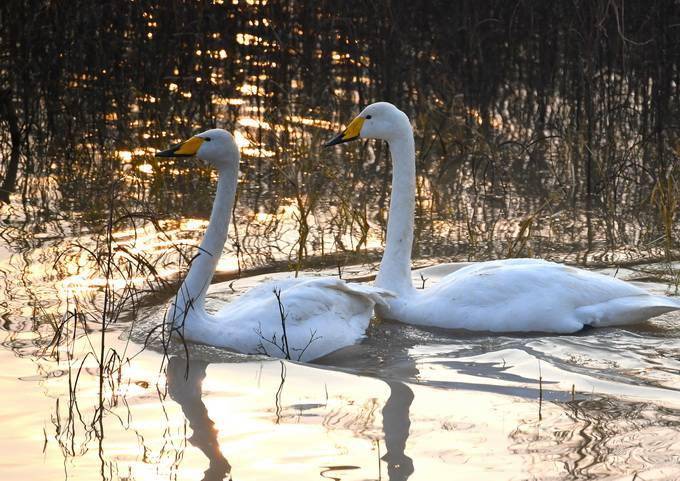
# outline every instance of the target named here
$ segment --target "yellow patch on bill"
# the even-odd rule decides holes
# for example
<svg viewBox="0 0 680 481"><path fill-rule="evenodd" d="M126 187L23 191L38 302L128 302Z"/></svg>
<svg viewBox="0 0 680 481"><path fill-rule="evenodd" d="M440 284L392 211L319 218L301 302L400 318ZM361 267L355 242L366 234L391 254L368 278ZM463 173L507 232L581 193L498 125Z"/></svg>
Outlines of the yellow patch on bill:
<svg viewBox="0 0 680 481"><path fill-rule="evenodd" d="M344 132L342 139L345 140L350 140L359 137L363 124L365 120L363 117L356 117L347 127Z"/></svg>
<svg viewBox="0 0 680 481"><path fill-rule="evenodd" d="M176 155L184 155L188 156L195 155L198 150L204 141L204 139L200 137L193 137L181 144L181 146L173 153Z"/></svg>

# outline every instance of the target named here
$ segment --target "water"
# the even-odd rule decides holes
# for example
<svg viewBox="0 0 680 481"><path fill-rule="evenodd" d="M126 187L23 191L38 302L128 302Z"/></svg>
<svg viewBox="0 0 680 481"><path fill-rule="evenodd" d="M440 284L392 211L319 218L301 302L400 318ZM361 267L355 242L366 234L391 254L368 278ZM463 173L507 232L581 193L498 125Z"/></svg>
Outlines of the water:
<svg viewBox="0 0 680 481"><path fill-rule="evenodd" d="M506 336L430 330L384 322L372 326L365 342L331 355L312 366L235 354L206 346L190 346L189 363L180 344L172 344L165 369L162 345L155 341L142 351L147 332L161 320L167 294L151 294L131 325L129 320L120 321L106 336L107 345L134 358L105 387L103 423L91 425L99 407L99 370L91 358L85 365L75 393L69 393L68 362L37 356L41 341L40 313L33 325L14 321L32 312L30 299L5 298L16 309L6 311L0 387L5 395L0 414L4 428L0 438L3 479L92 479L97 475L105 479L267 479L274 477L304 479L438 479L451 475L494 479L630 479L636 474L644 479L673 479L678 475L680 415L680 320L677 314L665 315L643 326L627 329L599 329L568 336ZM287 274L271 272L212 286L209 308L266 279ZM371 265L345 267L346 277L370 276ZM414 283L422 276L435 284L443 269L427 269L414 273ZM650 282L640 284L652 291L664 293L667 285ZM88 341L81 335L73 352L86 353ZM635 279L640 272L623 268L616 275ZM333 276L335 268L311 272ZM40 295L44 298L55 286L46 286Z"/></svg>
<svg viewBox="0 0 680 481"><path fill-rule="evenodd" d="M243 154L238 201L229 240L219 265L209 304L212 308L268 278L299 272L371 281L384 241L391 169L384 143L359 142L334 150L320 147L369 102L389 99L410 115L415 129L418 167L414 259L414 284L431 286L446 272L426 267L441 263L525 256L563 261L633 281L658 294L678 295L678 135L680 65L677 6L645 2L540 3L394 2L388 13L373 5L252 1L197 3L155 1L112 4L105 11L75 0L55 10L28 2L0 4L0 73L0 177L0 306L0 476L1 480L264 479L418 480L447 479L514 480L674 480L680 477L680 314L668 314L636 327L589 330L573 335L496 335L426 329L386 322L372 324L365 341L308 365L237 354L206 346L164 343L153 333L207 223L216 175L196 161L159 162L153 152L214 125L232 130Z"/></svg>

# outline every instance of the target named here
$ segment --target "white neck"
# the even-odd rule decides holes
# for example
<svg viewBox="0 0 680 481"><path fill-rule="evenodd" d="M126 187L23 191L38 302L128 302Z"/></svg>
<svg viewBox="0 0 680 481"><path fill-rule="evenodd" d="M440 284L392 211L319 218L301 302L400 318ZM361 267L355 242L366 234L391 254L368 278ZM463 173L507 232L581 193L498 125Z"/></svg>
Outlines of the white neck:
<svg viewBox="0 0 680 481"><path fill-rule="evenodd" d="M193 310L198 310L199 313L204 312L204 302L206 293L209 287L228 235L228 226L234 203L238 179L238 160L221 169L219 175L216 192L209 223L198 251L193 259L188 273L175 299L173 318L175 325L182 325Z"/></svg>
<svg viewBox="0 0 680 481"><path fill-rule="evenodd" d="M413 241L416 177L415 162L415 148L413 134L411 127L407 122L408 128L404 128L400 134L388 142L393 165L392 188L387 230L386 246L376 281L376 285L402 295L414 291L411 280L411 252Z"/></svg>

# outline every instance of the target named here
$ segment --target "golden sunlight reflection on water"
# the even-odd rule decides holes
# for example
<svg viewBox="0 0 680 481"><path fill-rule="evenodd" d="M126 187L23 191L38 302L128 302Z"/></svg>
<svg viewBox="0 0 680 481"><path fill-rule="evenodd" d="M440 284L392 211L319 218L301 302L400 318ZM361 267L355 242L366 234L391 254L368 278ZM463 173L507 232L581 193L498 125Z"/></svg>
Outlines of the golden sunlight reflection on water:
<svg viewBox="0 0 680 481"><path fill-rule="evenodd" d="M166 379L157 372L162 356L148 349L122 370L124 381L117 390L118 398L104 422L104 470L129 479L221 479L229 474L235 479L266 480L275 476L282 479L318 479L322 472L332 472L344 480L376 479L409 480L441 479L442 473L453 472L465 479L495 480L526 479L539 472L543 479L569 479L573 475L585 472L601 450L628 450L638 468L643 457L656 461L653 469L638 471L658 474L648 479L669 479L662 476L673 472L673 452L655 450L654 437L668 438L677 428L678 415L670 411L656 413L645 405L659 393L649 392L639 405L640 425L618 417L614 411L627 409L625 402L581 393L574 404L555 402L556 396L569 397L569 391L557 394L551 372L544 372L546 400L541 405L521 391L535 385L536 379L509 353L495 352L496 359L458 358L460 368L452 370L447 359L424 347L413 355L420 373L418 383L361 376L329 369L275 361L207 363L198 352L188 366L183 357L171 357ZM77 431L73 445L60 446L53 440L66 416L64 373L46 361L42 368L57 375L35 377L35 366L28 360L9 360L10 352L2 350L0 361L9 368L0 379L0 389L5 393L0 446L1 452L21 452L21 463L4 465L3 480L21 479L24 463L32 463L33 479L58 479L64 473L63 449L77 448L78 457L67 459L69 479L92 479L101 467L96 441ZM86 370L78 390L78 400L84 419L91 416L90 406L96 405L98 379L94 370ZM506 382L470 377L463 366L486 366L502 359L508 369ZM598 426L610 415L606 445ZM649 419L659 417L670 425L646 428ZM635 452L638 443L651 443L651 452ZM123 349L123 340L110 335L109 343ZM16 379L22 379L23 390L12 389Z"/></svg>
<svg viewBox="0 0 680 481"><path fill-rule="evenodd" d="M44 137L59 137L67 124L83 137L64 132L66 151L39 148L40 110L26 124L24 155L35 157L22 175L32 177L0 211L0 394L0 480L48 479L165 480L269 479L406 480L680 480L680 318L675 313L629 329L604 329L567 336L513 336L444 332L374 321L364 342L311 365L279 362L191 344L188 373L183 345L172 343L166 360L156 340L140 353L148 334L157 327L181 274L205 230L217 174L193 162L160 162L153 157L159 148L215 125L232 131L243 158L235 222L216 270L227 282L210 287L209 312L266 279L301 272L372 280L383 245L390 167L380 142L355 142L331 152L320 145L381 91L410 113L417 138L416 264L523 256L565 260L578 265L630 265L602 272L634 281L661 295L678 289L680 264L652 264L667 258L648 187L658 161L676 162L667 149L677 139L645 118L655 117L654 102L647 109L646 79L639 83L611 82L620 92L600 96L593 120L578 117L569 86L538 95L513 77L497 77L505 94L476 102L473 84L460 93L458 79L439 68L446 59L430 40L413 48L424 60L401 72L376 70L383 60L360 36L388 26L365 15L359 22L328 22L317 5L298 13L295 1L282 10L264 0L213 0L239 25L225 32L225 24L200 17L185 18L205 35L177 32L170 64L154 69L152 85L126 85L111 68L71 72L62 86L95 109L78 117L78 103L68 95L55 99L56 111L77 114ZM120 172L119 207L144 218L116 226L111 235L115 273L107 277L93 259L105 251L106 184ZM118 295L127 288L140 291L140 305L122 310L120 320L100 339L102 293ZM50 343L76 302L90 315L79 332L57 347ZM163 46L165 15L155 9L141 13L142 38ZM101 342L122 355L122 368L100 377L95 356ZM414 285L433 287L450 265L414 274ZM314 28L330 28L336 41L324 47ZM433 67L439 72L431 85L417 73ZM605 127L613 142L591 142ZM395 41L381 55L412 47ZM327 83L317 78L318 68L332 70ZM77 56L67 56L56 63L78 66ZM290 18L283 30L269 16ZM591 191L591 155L595 165L595 192ZM648 146L669 135L658 152ZM632 108L615 109L618 95ZM128 261L148 268L125 270ZM540 124L529 119L546 109Z"/></svg>
<svg viewBox="0 0 680 481"><path fill-rule="evenodd" d="M97 319L86 327L91 337L76 336L70 348L59 347L60 363L43 356L68 303L79 297L88 307L100 305L104 289L148 289L151 283L147 272L119 272L107 279L90 254L103 246L94 233L102 225L83 227L70 219L36 224L35 233L17 220L3 233L28 243L17 250L0 244L0 271L12 273L12 280L0 279L0 307L6 307L0 390L5 395L0 413L0 452L18 454L0 465L3 480L68 478L73 479L261 479L424 480L456 478L485 480L570 479L674 479L680 454L679 343L676 317L664 317L639 330L603 330L587 335L525 338L435 332L377 322L363 343L321 361L326 367L264 361L201 346L190 346L190 372L185 376L184 348L173 345L166 378L157 344L136 356L150 331L157 325L174 287L147 296L142 312L124 311L122 322L105 336L106 345L135 358L103 384L105 417L100 428L89 424L100 407L98 365L89 353L99 340ZM309 234L303 247L309 250L309 266L326 265L325 274L371 279L377 265L346 266L331 256L383 249L384 198L359 196L387 175L377 146L368 145L364 165L381 166L374 178L349 170L341 174L356 176L348 191L332 172L326 180L334 184L324 199L314 199L314 175L281 160L287 146L261 140L263 136L291 136L305 144L341 127L305 111L269 117L246 99L267 96L265 77L250 76L234 87L244 98L212 96L218 122L231 118L230 109L239 111L233 135L244 156L241 190L230 238L217 266L218 276L254 267L268 271L260 277L245 277L210 288L209 310L267 278L292 275L271 271L295 268L301 236ZM583 213L519 202L520 197L496 198L491 180L473 178L456 168L441 180L435 164L417 177L418 248L469 242L471 257L505 256L528 226L532 238L524 253L555 238L557 244L592 232L602 240L603 226ZM152 193L163 199L176 185L159 174L190 182L173 194L197 203L161 207L192 212L181 220L142 221L112 231L115 263L136 257L149 262L159 279L175 280L186 264L180 253L192 255L207 225L205 215L216 174L189 164L159 164L153 157L155 148L128 146L115 151L128 186L159 184ZM615 262L660 256L660 246L622 246L560 252L572 262L599 261ZM262 180L248 168L261 161L284 169L280 179ZM415 285L432 287L446 271L446 265L414 277ZM168 133L139 120L145 140L168 142ZM637 280L645 268L609 270L608 274ZM458 203L447 204L445 184L458 184ZM55 191L55 212L62 212L56 178L41 179ZM167 84L170 91L188 98L191 94L179 80ZM641 225L623 223L614 230L637 235ZM78 390L69 392L69 374L80 372ZM645 287L663 294L667 286L646 281ZM223 57L227 51L207 50L195 54ZM136 108L158 101L155 97L144 97ZM480 255L478 245L501 245ZM259 44L258 36L242 37L244 43ZM647 265L652 275L666 268ZM485 208L487 194L497 210ZM425 255L448 256L436 248ZM468 112L476 122L482 121L477 111ZM184 123L193 133L203 127ZM121 331L132 329L132 343ZM334 62L351 61L339 53ZM491 127L505 127L492 117ZM14 205L15 215L27 206ZM176 112L176 122L188 121ZM307 128L301 140L294 135Z"/></svg>
<svg viewBox="0 0 680 481"><path fill-rule="evenodd" d="M68 299L96 293L107 285L117 291L128 285L143 289L150 281L148 274L130 275L115 271L113 277L106 279L92 257L98 245L94 235L85 234L77 237L48 241L26 254L27 258L9 253L0 257L0 269L7 271L20 267L23 281L29 285L39 285L49 281L57 294L59 302L44 306L43 314L60 316ZM202 234L207 226L207 219L187 218L178 221L160 221L160 232L152 223L140 222L134 227L113 231L114 255L117 264L134 256L143 257L153 264L157 277L167 280L175 278L182 266L186 268L186 261L180 262L178 251L189 252L198 245ZM294 250L299 238L298 223L301 214L295 198L282 198L277 212L268 212L262 207L256 212L246 213L255 223L249 226L251 239L258 240L258 231L276 222L280 233L276 243L277 251L266 255L267 260L287 260ZM244 267L243 260L239 259L233 245L228 244L218 263L218 273L235 272ZM355 233L346 231L339 235L324 237L322 249L331 252L339 242L347 246L353 246L356 241ZM376 230L369 230L363 246L368 249L381 248L383 236ZM306 220L311 227L322 224L324 220L309 213ZM333 215L337 212L331 207L328 215ZM0 301L5 295L4 291L0 296Z"/></svg>
<svg viewBox="0 0 680 481"><path fill-rule="evenodd" d="M680 449L674 441L680 429L680 398L676 391L680 344L674 336L672 316L655 322L664 339L618 330L600 330L590 335L532 338L434 333L388 323L376 324L365 343L330 357L326 368L237 356L202 346L192 346L189 376L186 382L181 345L172 352L166 378L159 370L163 359L153 346L135 357L104 385L105 409L101 459L98 434L86 428L98 405L98 367L92 356L85 361L75 397L69 391L67 350L61 350L61 361L32 357L44 334L18 326L8 333L0 358L4 368L0 383L5 402L1 414L0 452L21 452L18 463L3 462L3 480L24 479L28 465L33 479L59 479L67 470L69 479L90 479L102 469L113 479L220 479L230 473L234 479L315 479L332 476L342 479L432 480L452 471L464 478L486 480L527 479L540 472L543 479L565 479L597 473L623 477L634 470L651 479L662 479L674 470ZM40 285L49 277L62 302L69 296L97 293L106 282L81 250L64 255L58 275L47 261L59 247L47 241L25 258L3 251L3 269L17 268L17 259L25 263L24 282ZM119 255L162 256L178 242L195 246L208 221L188 217L181 221L165 221L161 232L147 223L113 232L114 246L126 247ZM136 314L133 342L128 345L120 327L106 335L106 344L129 357L136 355L146 335L162 315L167 298L159 294L150 307ZM270 273L211 287L208 309L269 277L291 275ZM292 197L275 213L263 208L249 214L256 223L292 223L301 212ZM92 325L92 339L76 338L72 374L99 335ZM239 262L229 245L220 262L220 271L236 271ZM430 287L453 267L445 265L422 271ZM157 265L161 274L170 278L179 271L176 259ZM367 275L369 266L347 267L346 275ZM77 421L71 428L67 423L69 407L77 407ZM89 233L72 239L90 247L95 242ZM291 225L284 238L293 246L298 232ZM142 284L148 280L140 276L110 281ZM45 313L62 314L63 304L46 305ZM635 277L635 271L623 269L615 273L622 278ZM368 246L380 246L379 235L369 236ZM35 316L28 301L20 315ZM647 283L649 289L663 292L665 286ZM624 454L627 462L615 463Z"/></svg>

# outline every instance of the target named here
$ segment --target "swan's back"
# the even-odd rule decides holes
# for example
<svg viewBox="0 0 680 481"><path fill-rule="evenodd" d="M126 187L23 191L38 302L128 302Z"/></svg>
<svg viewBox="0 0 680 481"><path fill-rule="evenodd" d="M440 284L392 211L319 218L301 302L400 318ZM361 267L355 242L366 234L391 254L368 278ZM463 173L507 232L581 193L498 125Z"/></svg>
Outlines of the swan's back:
<svg viewBox="0 0 680 481"><path fill-rule="evenodd" d="M464 267L443 278L441 282L406 303L404 309L412 313L415 323L442 327L503 332L521 331L572 332L579 330L585 325L601 326L637 323L672 310L680 309L680 303L670 298L651 295L635 285L597 273L537 259L512 259L477 263Z"/></svg>
<svg viewBox="0 0 680 481"><path fill-rule="evenodd" d="M191 340L228 348L244 353L261 353L276 357L285 357L282 336L283 332L278 300L274 292L279 292L285 315L286 333L291 359L309 361L325 355L343 347L355 344L363 338L372 317L375 304L383 302L382 297L387 294L384 290L370 286L351 284L336 278L312 278L290 278L266 282L227 304L214 315L206 316L193 324L189 336Z"/></svg>

